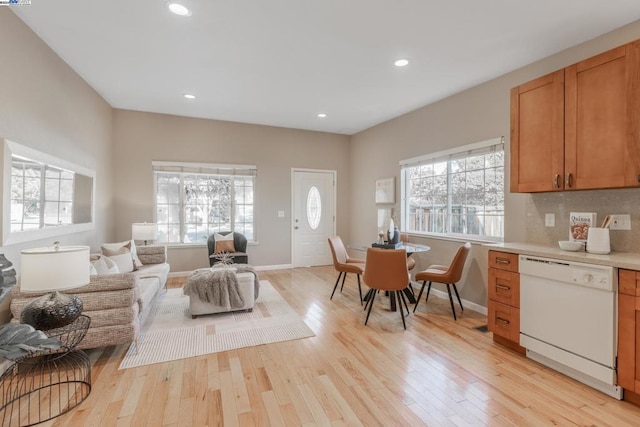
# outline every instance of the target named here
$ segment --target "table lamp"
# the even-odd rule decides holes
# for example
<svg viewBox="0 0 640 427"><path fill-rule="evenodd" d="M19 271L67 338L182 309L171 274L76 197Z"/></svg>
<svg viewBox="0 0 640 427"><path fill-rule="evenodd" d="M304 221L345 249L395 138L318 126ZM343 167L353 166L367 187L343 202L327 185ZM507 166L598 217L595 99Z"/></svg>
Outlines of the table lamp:
<svg viewBox="0 0 640 427"><path fill-rule="evenodd" d="M48 247L29 249L21 251L21 263L20 290L25 293L35 293L50 292L33 300L24 307L20 315L20 321L40 330L46 330L63 327L75 321L82 314L83 303L77 296L63 294L58 292L83 286L89 283L89 246L60 246L56 243L53 247Z"/></svg>
<svg viewBox="0 0 640 427"><path fill-rule="evenodd" d="M145 246L149 240L155 240L157 236L157 223L148 223L132 223L132 240L140 240L144 241Z"/></svg>

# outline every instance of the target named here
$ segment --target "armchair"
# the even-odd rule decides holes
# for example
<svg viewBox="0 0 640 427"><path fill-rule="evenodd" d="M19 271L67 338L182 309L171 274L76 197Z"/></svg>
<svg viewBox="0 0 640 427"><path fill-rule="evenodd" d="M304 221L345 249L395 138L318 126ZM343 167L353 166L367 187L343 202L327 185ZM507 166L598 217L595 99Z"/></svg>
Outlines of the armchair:
<svg viewBox="0 0 640 427"><path fill-rule="evenodd" d="M247 241L246 237L242 234L238 232L233 232L233 239L234 251L216 251L216 241L215 237L217 233L222 236L226 236L232 233L228 231L226 232L214 233L209 236L207 242L210 266L213 266L218 260L223 253L227 253L231 256L234 263L239 263L248 264L248 254L246 253Z"/></svg>

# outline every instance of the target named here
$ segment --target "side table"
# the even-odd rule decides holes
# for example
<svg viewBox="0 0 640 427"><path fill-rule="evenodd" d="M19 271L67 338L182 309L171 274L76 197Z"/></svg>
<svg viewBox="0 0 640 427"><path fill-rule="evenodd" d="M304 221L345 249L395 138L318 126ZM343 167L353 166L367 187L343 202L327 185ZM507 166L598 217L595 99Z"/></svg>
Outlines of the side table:
<svg viewBox="0 0 640 427"><path fill-rule="evenodd" d="M16 360L0 377L0 418L2 426L31 426L49 420L65 413L76 407L88 397L91 389L91 367L89 359L85 352L75 348L85 336L90 323L89 316L82 315L72 323L63 327L44 331L48 336L57 338L63 343L59 349L35 352Z"/></svg>

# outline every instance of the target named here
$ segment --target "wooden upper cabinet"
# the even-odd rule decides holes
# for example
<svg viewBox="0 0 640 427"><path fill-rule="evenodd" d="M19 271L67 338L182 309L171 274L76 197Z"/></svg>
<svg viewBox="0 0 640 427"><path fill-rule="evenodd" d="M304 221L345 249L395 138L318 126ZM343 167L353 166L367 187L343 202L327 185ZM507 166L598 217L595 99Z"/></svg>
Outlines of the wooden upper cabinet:
<svg viewBox="0 0 640 427"><path fill-rule="evenodd" d="M535 192L561 190L564 170L564 69L511 89L511 174L510 179L512 192Z"/></svg>
<svg viewBox="0 0 640 427"><path fill-rule="evenodd" d="M640 187L640 40L606 52L512 89L511 94L511 192L530 192L632 187Z"/></svg>
<svg viewBox="0 0 640 427"><path fill-rule="evenodd" d="M633 42L565 68L565 189L591 189L628 187L640 185L639 178L640 172L638 123L640 119L639 64L639 42Z"/></svg>

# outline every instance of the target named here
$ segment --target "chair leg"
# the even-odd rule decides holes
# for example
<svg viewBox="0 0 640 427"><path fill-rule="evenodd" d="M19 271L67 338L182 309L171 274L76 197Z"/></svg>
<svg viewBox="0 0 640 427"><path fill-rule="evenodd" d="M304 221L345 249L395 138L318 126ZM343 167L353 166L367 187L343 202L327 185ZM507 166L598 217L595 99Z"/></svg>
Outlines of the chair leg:
<svg viewBox="0 0 640 427"><path fill-rule="evenodd" d="M365 301L364 310L366 310L368 305L373 297L373 293L376 291L373 289L369 289L365 295L364 299Z"/></svg>
<svg viewBox="0 0 640 427"><path fill-rule="evenodd" d="M361 306L363 303L363 299L361 285L360 276L358 273L357 276L358 287L359 293ZM456 292L457 294L457 291Z"/></svg>
<svg viewBox="0 0 640 427"><path fill-rule="evenodd" d="M405 291L400 291L400 294L402 303L404 303L404 309L405 307L407 311L407 315L411 314L410 313L410 311L408 307L407 298L409 297L405 297L404 292ZM402 310L402 304L400 304L401 308Z"/></svg>
<svg viewBox="0 0 640 427"><path fill-rule="evenodd" d="M423 283L417 298L416 301L413 312L415 313L416 310L423 292L426 285L426 281L423 281Z"/></svg>
<svg viewBox="0 0 640 427"><path fill-rule="evenodd" d="M367 324L372 307L375 299L376 293L377 295L377 290L373 289L372 290L372 296L370 299L369 303L369 307L366 318L365 323L366 326Z"/></svg>
<svg viewBox="0 0 640 427"><path fill-rule="evenodd" d="M330 300L332 299L336 290L338 286L338 284L343 273L344 272L339 272L339 275L336 281L335 285L331 294Z"/></svg>
<svg viewBox="0 0 640 427"><path fill-rule="evenodd" d="M345 281L347 274L345 271L344 273L341 286L341 293L342 293L345 282Z"/></svg>
<svg viewBox="0 0 640 427"><path fill-rule="evenodd" d="M457 320L455 309L451 292L450 285L451 284L447 284L447 288L450 302L453 314L454 320Z"/></svg>
<svg viewBox="0 0 640 427"><path fill-rule="evenodd" d="M400 312L403 324L404 330L406 330L406 325L404 313L404 307L402 307L402 302L401 302L404 297L401 294L402 291L395 291L398 301L399 299L400 311L399 309Z"/></svg>
<svg viewBox="0 0 640 427"><path fill-rule="evenodd" d="M431 286L432 286L432 282L429 282L429 283L426 296L425 301L425 303L429 301L428 300L430 292Z"/></svg>
<svg viewBox="0 0 640 427"><path fill-rule="evenodd" d="M461 308L461 311L464 311L463 305L462 304L461 299L460 297L455 283L452 284L452 285L458 300Z"/></svg>

